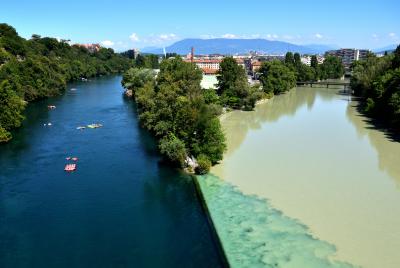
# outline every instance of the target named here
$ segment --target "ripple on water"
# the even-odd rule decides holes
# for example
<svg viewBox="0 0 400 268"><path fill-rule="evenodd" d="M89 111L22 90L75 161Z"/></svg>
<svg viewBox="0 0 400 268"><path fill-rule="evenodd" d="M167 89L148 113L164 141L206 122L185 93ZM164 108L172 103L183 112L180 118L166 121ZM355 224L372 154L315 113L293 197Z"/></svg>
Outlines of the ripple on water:
<svg viewBox="0 0 400 268"><path fill-rule="evenodd" d="M335 246L312 236L306 226L297 221L286 216L279 211L271 207L268 201L253 195L244 195L237 188L213 175L197 176L200 187L230 264L233 267L283 267L288 268L309 267L355 267L347 263L336 261L332 259L336 252Z"/></svg>

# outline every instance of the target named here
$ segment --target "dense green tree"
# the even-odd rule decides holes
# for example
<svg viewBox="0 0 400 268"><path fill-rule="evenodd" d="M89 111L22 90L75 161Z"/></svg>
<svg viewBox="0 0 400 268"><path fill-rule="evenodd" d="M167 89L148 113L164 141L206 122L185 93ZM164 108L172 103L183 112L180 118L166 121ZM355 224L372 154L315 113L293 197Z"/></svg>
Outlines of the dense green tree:
<svg viewBox="0 0 400 268"><path fill-rule="evenodd" d="M236 109L250 109L254 107L255 101L249 86L245 70L239 65L237 63L235 59L231 57L227 57L222 60L220 65L220 69L217 76L218 82L217 88L217 92L221 99L222 104L229 106Z"/></svg>
<svg viewBox="0 0 400 268"><path fill-rule="evenodd" d="M126 87L133 90L133 92L138 89L143 87L147 82L151 81L155 81L155 75L156 75L154 71L150 69L131 68L123 74L122 84Z"/></svg>
<svg viewBox="0 0 400 268"><path fill-rule="evenodd" d="M141 54L137 55L137 56L135 60L135 66L139 68L145 68L146 66L146 61L145 57Z"/></svg>
<svg viewBox="0 0 400 268"><path fill-rule="evenodd" d="M170 58L174 57L178 57L178 54L176 53L166 53L166 57L167 59Z"/></svg>
<svg viewBox="0 0 400 268"><path fill-rule="evenodd" d="M344 74L345 72L344 67L340 58L339 57L331 56L327 56L324 61L321 65L320 75L320 79L336 79L341 78Z"/></svg>
<svg viewBox="0 0 400 268"><path fill-rule="evenodd" d="M20 125L22 118L23 105L24 101L32 101L43 98L60 94L65 90L67 82L84 77L89 77L121 72L127 70L131 65L128 59L117 54L111 49L101 48L98 52L92 53L85 48L77 45L71 46L66 41L59 41L55 38L43 37L34 34L30 40L19 37L15 29L4 23L0 25L0 83L6 82L2 86L0 100L2 112L0 116L2 117L1 130L2 141L7 140L11 137L8 131Z"/></svg>
<svg viewBox="0 0 400 268"><path fill-rule="evenodd" d="M285 56L285 60L284 61L287 66L293 66L295 65L295 61L294 56L292 52L287 52Z"/></svg>
<svg viewBox="0 0 400 268"><path fill-rule="evenodd" d="M146 55L146 67L152 69L159 69L160 65L159 64L159 57L157 55L153 54L148 54L150 55Z"/></svg>
<svg viewBox="0 0 400 268"><path fill-rule="evenodd" d="M314 68L315 71L318 67L318 60L316 55L312 55L311 58L311 67Z"/></svg>
<svg viewBox="0 0 400 268"><path fill-rule="evenodd" d="M392 69L395 69L400 67L400 45L398 46L397 47L393 53L394 55L394 57L392 61Z"/></svg>
<svg viewBox="0 0 400 268"><path fill-rule="evenodd" d="M297 81L311 81L316 80L316 73L315 69L311 67L304 64L301 64L296 68L297 72L296 78L297 76Z"/></svg>
<svg viewBox="0 0 400 268"><path fill-rule="evenodd" d="M284 92L296 86L296 77L295 72L288 67L280 61L275 60L271 62L265 62L260 69L260 80L263 86L263 90L267 93L279 94Z"/></svg>
<svg viewBox="0 0 400 268"><path fill-rule="evenodd" d="M210 162L215 163L221 160L226 146L224 136L217 115L215 103L219 96L209 90L206 94L200 86L202 75L201 71L193 64L185 62L179 57L162 60L160 71L155 81L151 76L145 76L137 82L138 69L129 70L124 76L123 85L129 89L135 88L135 97L142 125L154 134L160 141L160 152L172 162L182 166L187 156L197 157L203 154ZM205 98L206 95L210 96L206 102Z"/></svg>
<svg viewBox="0 0 400 268"><path fill-rule="evenodd" d="M380 58L370 55L363 61L355 62L352 67L353 75L351 79L351 86L356 95L363 97L365 101L362 106L364 110L368 115L382 119L388 122L394 127L396 131L400 131L400 69L397 64L398 56L394 53Z"/></svg>
<svg viewBox="0 0 400 268"><path fill-rule="evenodd" d="M168 157L168 159L174 163L178 164L179 166L184 167L185 159L186 159L187 151L186 153L185 143L175 136L175 135L171 133L168 135L163 137L160 141L159 148L160 148L160 152Z"/></svg>
<svg viewBox="0 0 400 268"><path fill-rule="evenodd" d="M210 169L212 164L210 160L204 155L199 155L198 159L197 157L197 162L198 166L196 168L196 174L203 175L208 173Z"/></svg>
<svg viewBox="0 0 400 268"><path fill-rule="evenodd" d="M11 139L11 134L7 131L20 126L23 119L24 118L22 114L25 104L21 98L17 96L16 92L13 89L11 85L8 80L5 80L0 83L0 142L5 142Z"/></svg>
<svg viewBox="0 0 400 268"><path fill-rule="evenodd" d="M300 68L301 64L302 66L301 58L299 53L294 53L294 64L296 68Z"/></svg>

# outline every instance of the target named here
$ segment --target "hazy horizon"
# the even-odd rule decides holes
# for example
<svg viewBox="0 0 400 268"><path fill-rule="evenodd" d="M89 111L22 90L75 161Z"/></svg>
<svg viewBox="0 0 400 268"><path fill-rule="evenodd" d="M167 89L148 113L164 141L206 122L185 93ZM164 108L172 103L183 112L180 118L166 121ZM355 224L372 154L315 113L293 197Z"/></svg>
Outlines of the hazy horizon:
<svg viewBox="0 0 400 268"><path fill-rule="evenodd" d="M373 1L326 1L317 4L313 1L307 0L294 3L290 1L268 2L257 0L248 5L245 1L214 1L206 0L199 3L185 3L175 0L164 2L155 1L135 3L118 0L114 1L88 1L82 2L75 0L55 4L49 0L30 1L22 0L2 3L0 13L1 21L14 26L21 36L28 38L33 34L71 40L74 43L97 43L121 51L132 48L159 47L167 46L177 41L189 38L199 38L203 39L220 38L250 39L255 38L288 42L299 45L317 44L344 47L375 49L400 43L400 34L398 27L400 20L397 14L400 4L393 0Z"/></svg>

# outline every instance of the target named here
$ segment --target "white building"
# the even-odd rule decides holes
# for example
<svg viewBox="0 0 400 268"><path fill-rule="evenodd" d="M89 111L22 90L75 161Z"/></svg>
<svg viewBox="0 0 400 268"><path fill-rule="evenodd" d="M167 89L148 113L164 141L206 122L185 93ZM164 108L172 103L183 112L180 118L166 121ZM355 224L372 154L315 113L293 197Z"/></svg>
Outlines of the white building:
<svg viewBox="0 0 400 268"><path fill-rule="evenodd" d="M342 62L345 67L350 67L353 62L356 61L360 60L365 59L370 51L365 49L340 49L338 50L333 50L329 51L325 54L330 55L331 55L339 57L342 59Z"/></svg>
<svg viewBox="0 0 400 268"><path fill-rule="evenodd" d="M311 66L311 56L302 56L301 58L301 62L306 65Z"/></svg>

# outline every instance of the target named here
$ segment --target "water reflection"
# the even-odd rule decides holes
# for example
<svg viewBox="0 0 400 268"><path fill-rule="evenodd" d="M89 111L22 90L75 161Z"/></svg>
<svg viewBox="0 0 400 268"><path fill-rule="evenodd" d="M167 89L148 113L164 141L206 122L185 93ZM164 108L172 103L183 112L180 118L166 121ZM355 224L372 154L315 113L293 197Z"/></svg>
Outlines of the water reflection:
<svg viewBox="0 0 400 268"><path fill-rule="evenodd" d="M245 195L253 194L270 200L270 204L292 218L297 219L308 227L317 238L327 241L337 247L337 259L368 267L399 267L400 261L397 250L400 246L400 206L399 177L400 143L388 139L384 132L375 129L364 121L346 95L337 88L308 88L304 87L293 90L286 94L274 98L267 103L259 105L254 112L234 112L228 115L222 120L222 124L227 133L228 150L221 164L212 168L213 174L234 185Z"/></svg>
<svg viewBox="0 0 400 268"><path fill-rule="evenodd" d="M357 102L353 101L347 108L346 113L347 117L351 123L355 126L357 133L360 137L367 137L371 144L374 148L376 150L379 161L379 166L380 170L384 171L393 178L398 188L400 188L400 142L394 142L388 138L387 134L384 132L375 128L373 125L368 122L368 120L357 111Z"/></svg>
<svg viewBox="0 0 400 268"><path fill-rule="evenodd" d="M342 88L328 88L302 87L300 88L296 88L284 94L275 97L262 104L257 106L254 111L235 111L223 116L223 126L227 139L229 149L227 153L228 156L235 152L235 151L243 142L249 130L254 129L259 129L264 122L275 122L285 116L293 117L299 109L305 105L309 111L312 109L317 97L324 101L329 101L338 96L334 95Z"/></svg>

